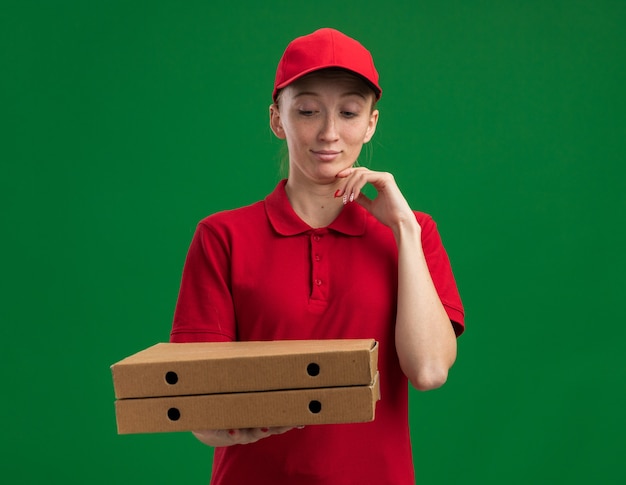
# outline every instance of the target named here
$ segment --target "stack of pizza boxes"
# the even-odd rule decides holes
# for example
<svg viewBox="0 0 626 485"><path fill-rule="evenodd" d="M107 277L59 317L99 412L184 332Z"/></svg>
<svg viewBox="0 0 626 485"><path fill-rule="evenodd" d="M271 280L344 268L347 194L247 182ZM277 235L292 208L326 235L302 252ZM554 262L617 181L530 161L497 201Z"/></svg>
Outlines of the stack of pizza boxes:
<svg viewBox="0 0 626 485"><path fill-rule="evenodd" d="M378 344L374 339L344 339L252 342L176 343L160 343L128 357L111 366L116 400L115 405L118 434L185 431L211 429L226 429L365 422L374 420L376 404L380 397L377 366Z"/></svg>

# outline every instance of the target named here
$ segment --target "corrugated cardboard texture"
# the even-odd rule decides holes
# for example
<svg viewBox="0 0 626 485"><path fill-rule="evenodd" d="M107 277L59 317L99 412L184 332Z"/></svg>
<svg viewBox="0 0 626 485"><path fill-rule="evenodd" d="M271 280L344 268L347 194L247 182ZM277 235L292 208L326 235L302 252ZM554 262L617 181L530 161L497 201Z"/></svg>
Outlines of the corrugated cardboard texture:
<svg viewBox="0 0 626 485"><path fill-rule="evenodd" d="M251 342L178 343L160 343L124 359L112 366L115 394L118 399L277 390L319 388L364 385L371 384L377 371L378 343L372 339L345 339L341 340L306 340Z"/></svg>
<svg viewBox="0 0 626 485"><path fill-rule="evenodd" d="M380 396L378 374L369 386L341 387L314 389L171 397L117 400L115 404L119 434L187 431L209 429L257 428L259 427L368 422L374 420L376 403Z"/></svg>

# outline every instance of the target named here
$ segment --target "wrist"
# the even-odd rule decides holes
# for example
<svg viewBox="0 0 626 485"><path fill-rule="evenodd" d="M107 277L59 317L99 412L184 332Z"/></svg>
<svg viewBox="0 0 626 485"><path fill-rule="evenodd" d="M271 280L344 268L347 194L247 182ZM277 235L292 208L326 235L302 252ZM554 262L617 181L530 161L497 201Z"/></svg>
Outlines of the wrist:
<svg viewBox="0 0 626 485"><path fill-rule="evenodd" d="M391 228L398 245L402 241L408 239L416 239L421 242L421 227L417 221L413 213L411 212L409 217L402 218Z"/></svg>

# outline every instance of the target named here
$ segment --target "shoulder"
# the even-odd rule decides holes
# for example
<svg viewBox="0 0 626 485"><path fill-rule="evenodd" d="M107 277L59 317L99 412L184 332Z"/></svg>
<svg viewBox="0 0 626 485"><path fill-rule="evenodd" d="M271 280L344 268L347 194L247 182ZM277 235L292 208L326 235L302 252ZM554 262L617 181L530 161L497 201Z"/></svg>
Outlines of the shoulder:
<svg viewBox="0 0 626 485"><path fill-rule="evenodd" d="M238 229L242 230L251 229L255 229L262 225L267 225L268 221L266 209L271 202L282 197L285 201L287 200L284 188L285 180L279 182L272 192L262 200L241 207L220 211L212 214L199 221L199 227L211 228L217 230L231 229L232 230Z"/></svg>
<svg viewBox="0 0 626 485"><path fill-rule="evenodd" d="M414 211L417 221L420 226L423 240L433 239L440 240L439 232L437 224L433 217L429 214L424 212Z"/></svg>
<svg viewBox="0 0 626 485"><path fill-rule="evenodd" d="M431 251L440 249L443 246L437 225L435 221L431 215L420 211L414 211L415 216L419 225L420 225L421 231L422 244L425 251Z"/></svg>
<svg viewBox="0 0 626 485"><path fill-rule="evenodd" d="M198 222L198 226L210 229L219 230L230 229L240 227L244 224L254 224L254 222L265 219L264 201L259 201L252 204L238 208L220 211L207 216Z"/></svg>

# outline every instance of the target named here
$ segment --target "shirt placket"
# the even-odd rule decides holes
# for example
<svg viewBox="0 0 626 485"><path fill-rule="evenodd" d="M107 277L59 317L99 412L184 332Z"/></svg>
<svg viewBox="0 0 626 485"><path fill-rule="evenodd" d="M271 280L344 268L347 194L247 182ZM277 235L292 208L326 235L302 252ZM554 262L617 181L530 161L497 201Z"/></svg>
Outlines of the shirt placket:
<svg viewBox="0 0 626 485"><path fill-rule="evenodd" d="M310 244L311 250L310 254L312 271L311 272L311 299L318 301L327 301L328 297L328 289L329 285L328 276L328 259L327 255L328 239L329 235L326 229L314 230L310 235Z"/></svg>

